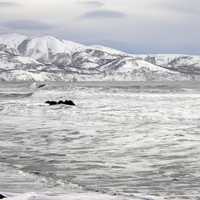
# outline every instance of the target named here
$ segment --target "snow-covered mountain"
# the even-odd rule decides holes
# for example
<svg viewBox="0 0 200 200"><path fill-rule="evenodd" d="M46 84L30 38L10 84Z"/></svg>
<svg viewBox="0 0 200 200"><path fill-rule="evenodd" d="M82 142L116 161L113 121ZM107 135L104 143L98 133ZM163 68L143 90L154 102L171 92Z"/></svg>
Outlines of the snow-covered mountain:
<svg viewBox="0 0 200 200"><path fill-rule="evenodd" d="M19 81L23 80L46 81L53 81L60 80L67 81L78 80L82 81L109 80L142 81L183 80L200 80L200 56L176 55L132 55L110 48L98 45L88 46L64 40L60 40L50 36L37 37L31 38L23 35L15 34L10 34L8 35L0 35L0 80L7 81Z"/></svg>

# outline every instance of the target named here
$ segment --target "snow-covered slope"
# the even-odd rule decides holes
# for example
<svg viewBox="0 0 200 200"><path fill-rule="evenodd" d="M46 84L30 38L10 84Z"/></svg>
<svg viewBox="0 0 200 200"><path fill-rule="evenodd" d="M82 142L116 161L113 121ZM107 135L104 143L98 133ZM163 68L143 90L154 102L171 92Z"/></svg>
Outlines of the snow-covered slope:
<svg viewBox="0 0 200 200"><path fill-rule="evenodd" d="M55 81L60 80L68 81L71 80L118 80L149 81L174 80L200 80L200 56L174 55L132 55L113 49L99 45L87 46L64 40L60 40L51 36L35 37L33 38L17 34L11 34L9 35L0 35L0 80L10 81L15 80Z"/></svg>
<svg viewBox="0 0 200 200"><path fill-rule="evenodd" d="M65 45L65 48L68 52L75 53L75 52L83 50L87 48L88 47L81 44L74 42L66 40L62 40L62 41Z"/></svg>
<svg viewBox="0 0 200 200"><path fill-rule="evenodd" d="M93 49L100 50L111 54L122 55L129 55L127 53L114 49L107 47L99 45L91 45L90 47Z"/></svg>
<svg viewBox="0 0 200 200"><path fill-rule="evenodd" d="M200 56L182 55L172 55L168 54L170 55L145 55L141 56L141 58L155 65L156 65L167 68L171 70L179 71L179 72L191 74L200 74Z"/></svg>
<svg viewBox="0 0 200 200"><path fill-rule="evenodd" d="M17 48L20 43L22 43L26 38L27 40L27 36L19 34L13 33L15 34L6 34L0 35L0 44L4 44L10 46L8 47Z"/></svg>
<svg viewBox="0 0 200 200"><path fill-rule="evenodd" d="M54 60L53 56L61 54L64 54L69 55L71 52L68 51L66 45L61 41L53 37L49 36L45 36L43 37L39 37L31 39L27 39L22 42L17 48L20 54L33 58L37 60L44 61L42 62L48 63L52 61L53 58Z"/></svg>

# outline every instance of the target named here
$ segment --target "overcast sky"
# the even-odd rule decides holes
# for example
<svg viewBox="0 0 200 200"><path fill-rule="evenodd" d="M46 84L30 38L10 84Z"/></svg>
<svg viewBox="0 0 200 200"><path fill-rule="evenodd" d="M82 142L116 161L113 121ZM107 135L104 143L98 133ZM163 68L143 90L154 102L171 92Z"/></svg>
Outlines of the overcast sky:
<svg viewBox="0 0 200 200"><path fill-rule="evenodd" d="M0 33L10 33L14 32L32 35L52 35L60 38L74 41L86 44L101 44L133 53L176 53L199 54L200 50L200 0L0 0Z"/></svg>

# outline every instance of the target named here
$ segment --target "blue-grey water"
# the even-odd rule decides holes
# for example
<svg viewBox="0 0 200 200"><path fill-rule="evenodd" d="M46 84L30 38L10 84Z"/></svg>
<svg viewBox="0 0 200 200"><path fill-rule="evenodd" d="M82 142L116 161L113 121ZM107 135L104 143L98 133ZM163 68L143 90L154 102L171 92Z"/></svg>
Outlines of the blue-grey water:
<svg viewBox="0 0 200 200"><path fill-rule="evenodd" d="M91 83L47 83L47 86L39 90L34 90L30 87L30 83L0 83L0 191L12 194L21 194L31 192L41 193L48 192L52 194L60 194L93 192L97 194L106 194L134 199L136 197L158 199L200 199L200 88L196 83L187 88L186 84L164 83L160 84L156 83ZM49 106L43 103L47 100L59 100L62 99L70 99L77 103L76 108L63 105Z"/></svg>

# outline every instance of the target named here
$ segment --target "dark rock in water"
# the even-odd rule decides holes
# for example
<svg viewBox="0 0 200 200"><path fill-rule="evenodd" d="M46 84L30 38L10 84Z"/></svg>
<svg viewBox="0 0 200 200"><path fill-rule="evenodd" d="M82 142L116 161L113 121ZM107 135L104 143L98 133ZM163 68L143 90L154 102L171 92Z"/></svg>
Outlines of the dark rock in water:
<svg viewBox="0 0 200 200"><path fill-rule="evenodd" d="M46 86L46 84L42 84L38 86L38 88L42 88L42 87Z"/></svg>
<svg viewBox="0 0 200 200"><path fill-rule="evenodd" d="M7 197L1 194L0 195L0 199L3 199Z"/></svg>
<svg viewBox="0 0 200 200"><path fill-rule="evenodd" d="M60 100L59 102L58 100L58 104L64 104L64 101Z"/></svg>
<svg viewBox="0 0 200 200"><path fill-rule="evenodd" d="M73 101L69 100L64 100L66 101L61 100L59 101L47 101L44 103L51 105L49 106L56 105L63 105L61 104L66 105L75 106L75 103Z"/></svg>
<svg viewBox="0 0 200 200"><path fill-rule="evenodd" d="M59 104L55 101L47 101L44 103L51 105L56 105Z"/></svg>
<svg viewBox="0 0 200 200"><path fill-rule="evenodd" d="M64 104L67 105L75 106L75 103L74 102L70 100L68 100L64 101Z"/></svg>

